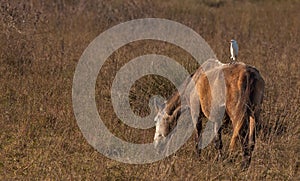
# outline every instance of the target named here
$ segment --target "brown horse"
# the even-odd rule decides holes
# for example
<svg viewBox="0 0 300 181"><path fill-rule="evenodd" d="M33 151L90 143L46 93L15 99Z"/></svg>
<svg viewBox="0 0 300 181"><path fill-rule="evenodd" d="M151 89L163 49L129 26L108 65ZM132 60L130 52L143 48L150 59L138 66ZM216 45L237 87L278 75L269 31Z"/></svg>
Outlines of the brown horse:
<svg viewBox="0 0 300 181"><path fill-rule="evenodd" d="M199 155L202 145L202 139L201 135L202 127L202 118L210 118L211 111L214 106L212 103L212 99L224 93L224 104L217 105L225 110L225 118L230 119L233 126L233 133L230 144L230 153L234 150L237 138L240 137L243 153L242 169L248 168L251 158L255 143L255 126L259 121L259 117L264 91L264 80L257 69L244 63L226 64L221 64L218 60L212 61L205 68L201 67L197 69L195 73L183 83L180 92L185 97L186 101L185 103L181 102L180 95L178 91L174 93L172 97L162 105L155 104L158 111L156 118L155 116L156 130L154 140L155 146L170 133L172 128L170 125L174 125L177 121L182 111L181 107L184 106L189 108L193 121L196 132L196 150ZM218 151L218 156L222 157L222 150L221 127L221 121L214 121L214 140L215 146ZM194 88L189 88L191 83L193 81ZM222 91L222 86L219 85L223 83L224 87ZM224 80L220 81L220 76Z"/></svg>

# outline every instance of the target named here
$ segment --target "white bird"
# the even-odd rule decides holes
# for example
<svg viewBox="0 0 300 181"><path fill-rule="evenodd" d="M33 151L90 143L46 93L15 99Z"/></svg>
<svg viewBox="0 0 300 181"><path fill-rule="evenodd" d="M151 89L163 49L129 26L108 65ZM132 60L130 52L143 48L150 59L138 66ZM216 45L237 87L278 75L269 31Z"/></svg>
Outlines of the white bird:
<svg viewBox="0 0 300 181"><path fill-rule="evenodd" d="M230 49L231 57L230 57L233 61L234 63L236 61L238 54L238 45L236 41L237 40L233 40L233 38L230 42Z"/></svg>

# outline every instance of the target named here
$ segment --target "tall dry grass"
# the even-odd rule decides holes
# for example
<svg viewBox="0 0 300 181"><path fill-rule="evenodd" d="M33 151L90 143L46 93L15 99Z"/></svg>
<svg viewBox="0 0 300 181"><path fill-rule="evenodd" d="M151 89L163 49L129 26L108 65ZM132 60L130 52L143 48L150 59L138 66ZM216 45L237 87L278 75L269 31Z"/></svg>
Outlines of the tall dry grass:
<svg viewBox="0 0 300 181"><path fill-rule="evenodd" d="M283 1L240 1L206 0L202 1L190 0L184 2L177 0L169 1L131 1L125 2L116 0L92 1L13 1L3 0L0 4L0 123L1 130L0 143L0 179L77 179L130 180L250 180L299 180L299 161L300 77L299 73L300 45L300 2L295 0ZM210 45L222 62L229 62L228 42L232 37L238 40L240 47L239 60L258 67L266 82L266 89L261 118L261 125L252 162L248 171L241 173L239 159L235 162L224 161L220 162L213 161L217 152L210 146L204 150L200 160L195 157L193 139L189 140L176 154L155 163L142 165L132 165L116 162L103 156L91 147L83 137L76 123L72 108L72 80L75 68L80 56L89 43L102 32L115 25L128 20L147 17L153 17L170 19L189 26L201 35ZM181 63L191 72L197 67L190 55L180 48L159 41L138 41L125 46L112 54L99 73L96 90L96 99L100 115L104 118L107 126L115 135L127 141L138 143L151 142L154 134L154 129L144 130L133 129L123 124L114 114L110 98L110 89L112 81L117 71L132 58L149 53L154 53L166 55ZM139 115L144 116L149 113L148 102L151 95L160 93L167 98L176 89L169 81L157 76L146 76L137 81L132 87L130 96L132 109ZM226 153L230 136L230 129L223 137Z"/></svg>

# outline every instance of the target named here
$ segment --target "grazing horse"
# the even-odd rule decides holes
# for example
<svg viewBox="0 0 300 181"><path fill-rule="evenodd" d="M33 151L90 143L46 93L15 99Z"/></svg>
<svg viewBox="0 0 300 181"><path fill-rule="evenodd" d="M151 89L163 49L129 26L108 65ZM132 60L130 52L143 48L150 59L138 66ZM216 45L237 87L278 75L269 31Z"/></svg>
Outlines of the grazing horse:
<svg viewBox="0 0 300 181"><path fill-rule="evenodd" d="M188 110L186 109L181 109L182 106L188 107L191 114L196 132L196 152L200 154L202 138L201 136L202 126L202 118L209 118L212 104L212 96L217 96L220 88L221 87L209 85L214 81L218 84L218 76L212 76L209 74L214 74L222 72L224 89L224 101L223 109L225 109L225 118L230 119L233 126L233 134L230 143L230 153L234 150L237 138L240 138L242 146L243 154L242 169L247 169L251 161L252 154L255 144L255 135L256 125L259 121L259 117L264 91L265 82L257 69L253 67L240 62L233 64L223 64L216 60L209 63L210 67L204 70L203 66L199 67L190 77L185 80L180 89L180 93L176 91L171 98L162 105L156 104L156 108L158 113L154 120L156 126L156 130L154 138L154 144L156 145L170 133L175 121L176 124L182 110ZM217 120L214 124L214 140L215 146L218 151L219 159L222 155L222 144L220 124ZM181 102L181 101L180 95L184 96L187 101ZM193 80L194 89L190 89L188 88Z"/></svg>

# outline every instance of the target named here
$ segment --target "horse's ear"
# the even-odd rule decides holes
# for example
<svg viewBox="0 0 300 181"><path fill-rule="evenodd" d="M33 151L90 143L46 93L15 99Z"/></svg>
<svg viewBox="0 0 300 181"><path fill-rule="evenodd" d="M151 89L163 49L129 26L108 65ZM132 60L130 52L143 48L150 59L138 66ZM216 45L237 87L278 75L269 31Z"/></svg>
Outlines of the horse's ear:
<svg viewBox="0 0 300 181"><path fill-rule="evenodd" d="M157 98L154 98L154 103L155 109L157 112L161 111L164 107L164 103L160 103L160 100L159 102Z"/></svg>

